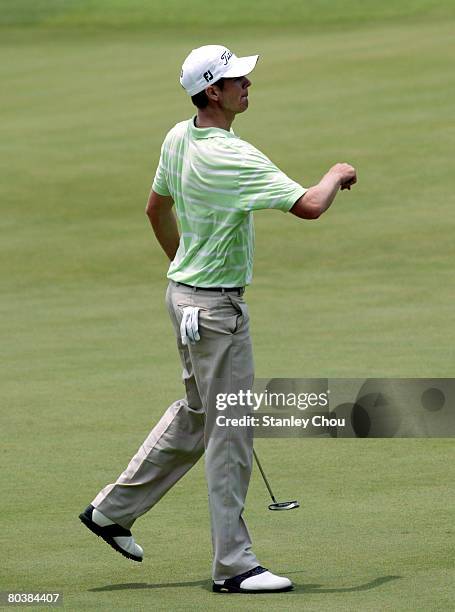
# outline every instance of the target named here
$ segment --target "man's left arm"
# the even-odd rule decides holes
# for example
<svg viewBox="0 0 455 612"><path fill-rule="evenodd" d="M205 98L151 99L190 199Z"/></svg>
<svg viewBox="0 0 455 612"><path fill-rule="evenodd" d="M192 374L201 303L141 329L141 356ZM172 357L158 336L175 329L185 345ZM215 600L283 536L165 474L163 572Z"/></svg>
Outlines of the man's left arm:
<svg viewBox="0 0 455 612"><path fill-rule="evenodd" d="M172 209L174 204L173 200L171 196L164 196L157 193L152 188L146 207L146 213L149 219L156 237L163 250L172 262L178 249L180 239L176 219Z"/></svg>

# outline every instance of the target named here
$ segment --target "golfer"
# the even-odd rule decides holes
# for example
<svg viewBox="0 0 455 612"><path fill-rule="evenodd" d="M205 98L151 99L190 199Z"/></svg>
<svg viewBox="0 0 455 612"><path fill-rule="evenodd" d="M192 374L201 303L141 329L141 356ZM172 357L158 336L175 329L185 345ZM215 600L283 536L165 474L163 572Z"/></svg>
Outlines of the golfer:
<svg viewBox="0 0 455 612"><path fill-rule="evenodd" d="M225 46L209 45L192 51L183 64L180 82L198 110L196 115L174 126L166 135L146 211L157 239L170 261L166 302L174 329L183 369L185 397L176 401L169 407L116 482L103 488L80 517L84 524L125 556L142 562L143 550L133 539L130 529L137 518L152 508L175 483L205 454L213 549L213 591L218 592L280 592L292 589L292 582L265 569L254 554L243 514L252 466L252 439L247 429L214 427L217 393L233 393L253 385L254 370L248 311L242 294L252 280L254 236L252 212L271 208L305 219L317 219L328 209L340 189L349 189L356 181L356 170L345 162L334 165L317 185L306 189L289 178L255 147L239 138L231 128L236 115L247 110L249 103L250 74L258 61L258 55L239 58ZM189 510L187 520L196 520Z"/></svg>

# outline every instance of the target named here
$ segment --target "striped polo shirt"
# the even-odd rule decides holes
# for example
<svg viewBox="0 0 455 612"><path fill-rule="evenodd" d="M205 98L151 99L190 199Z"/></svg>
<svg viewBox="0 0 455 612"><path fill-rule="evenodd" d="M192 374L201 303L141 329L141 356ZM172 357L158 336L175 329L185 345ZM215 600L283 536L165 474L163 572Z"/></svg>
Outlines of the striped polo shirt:
<svg viewBox="0 0 455 612"><path fill-rule="evenodd" d="M179 247L167 275L171 280L201 287L236 287L251 284L252 276L254 244L253 211L263 209L275 209L287 212L305 192L305 188L292 180L281 171L261 152L229 131L218 128L195 128L194 118L176 124L168 133L162 146L159 163L152 187L157 194L173 197L181 233Z"/></svg>

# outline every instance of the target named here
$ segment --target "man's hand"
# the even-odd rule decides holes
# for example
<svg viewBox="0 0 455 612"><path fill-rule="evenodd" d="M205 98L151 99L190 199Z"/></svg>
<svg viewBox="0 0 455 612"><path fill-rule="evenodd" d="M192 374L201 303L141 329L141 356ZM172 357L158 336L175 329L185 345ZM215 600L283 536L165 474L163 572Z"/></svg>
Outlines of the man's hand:
<svg viewBox="0 0 455 612"><path fill-rule="evenodd" d="M336 163L329 171L329 173L332 173L339 177L339 181L340 189L342 190L346 189L350 190L350 187L357 182L357 178L356 171L354 167L347 163Z"/></svg>

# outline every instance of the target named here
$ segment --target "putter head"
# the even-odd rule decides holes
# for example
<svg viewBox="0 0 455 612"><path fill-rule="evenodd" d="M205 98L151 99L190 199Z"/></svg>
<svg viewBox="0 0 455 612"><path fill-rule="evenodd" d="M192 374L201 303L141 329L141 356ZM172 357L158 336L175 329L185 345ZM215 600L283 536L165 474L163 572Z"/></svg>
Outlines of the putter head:
<svg viewBox="0 0 455 612"><path fill-rule="evenodd" d="M294 500L294 501L281 502L277 503L273 503L268 506L268 509L274 511L290 510L295 508L299 508L300 506L298 502Z"/></svg>

